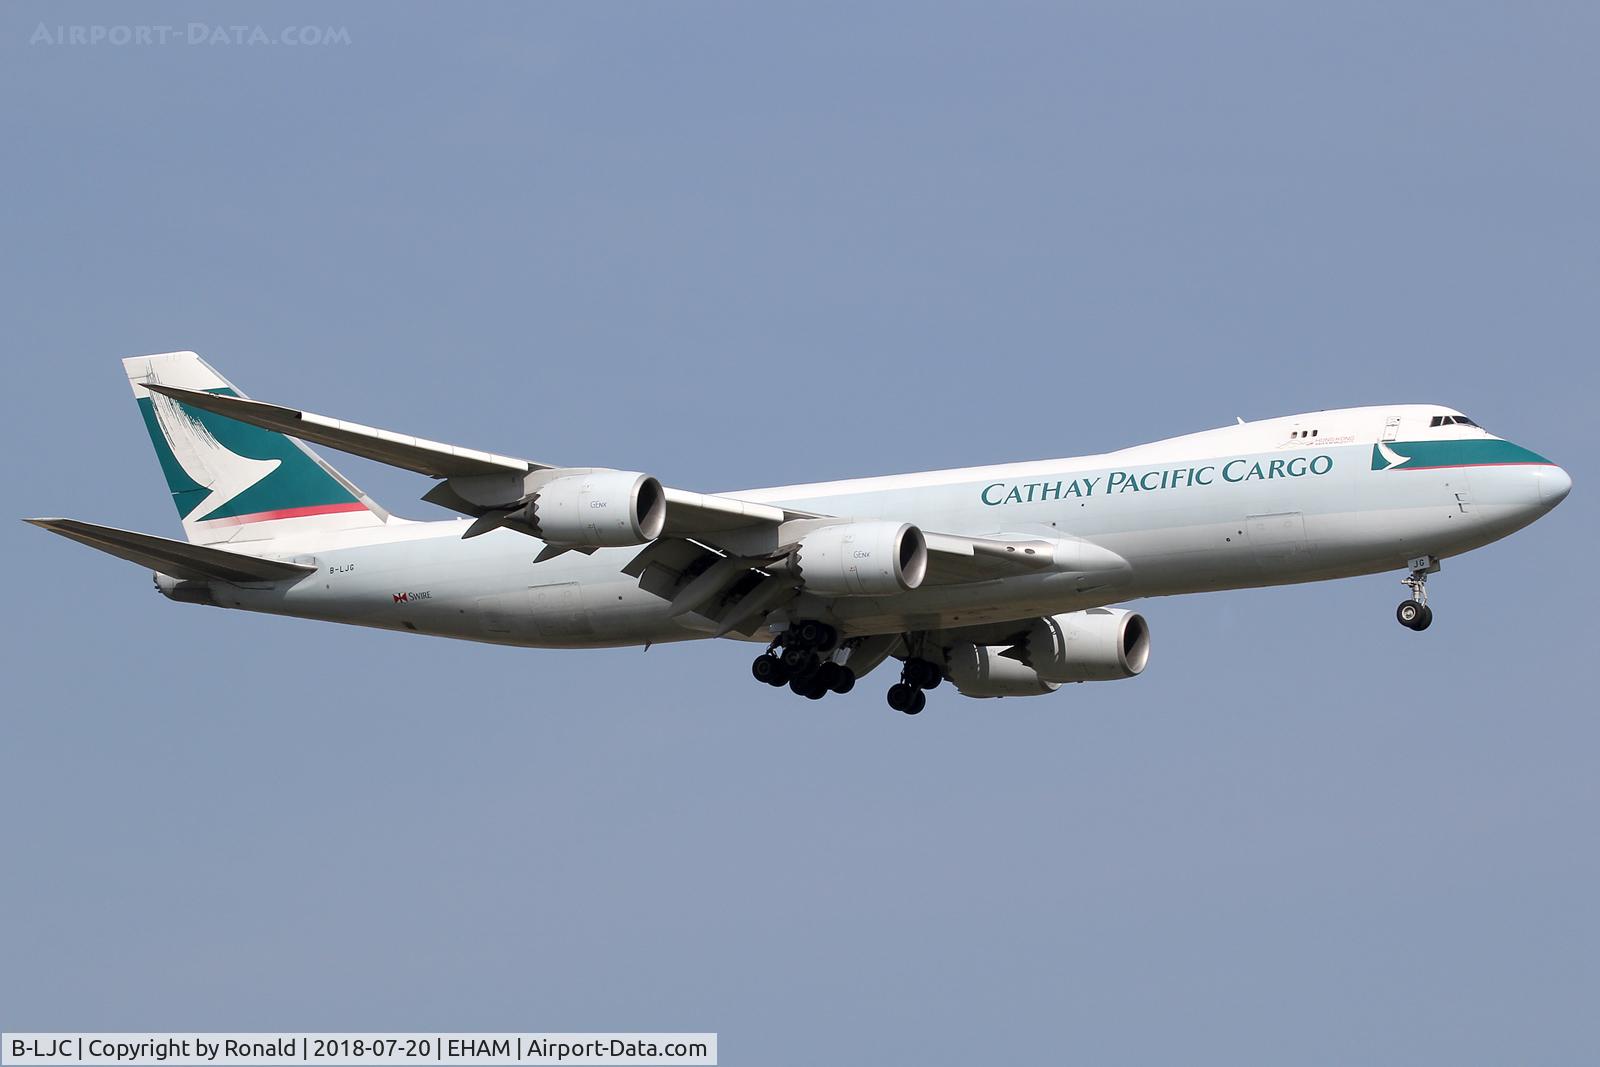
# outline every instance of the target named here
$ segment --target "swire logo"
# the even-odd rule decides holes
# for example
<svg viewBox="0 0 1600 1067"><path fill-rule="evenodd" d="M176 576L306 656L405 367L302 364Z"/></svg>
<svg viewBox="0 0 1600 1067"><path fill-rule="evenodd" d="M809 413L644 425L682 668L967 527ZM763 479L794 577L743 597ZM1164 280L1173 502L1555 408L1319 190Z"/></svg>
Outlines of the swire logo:
<svg viewBox="0 0 1600 1067"><path fill-rule="evenodd" d="M431 591L412 591L408 592L398 592L392 594L394 603L406 603L424 600L432 599Z"/></svg>

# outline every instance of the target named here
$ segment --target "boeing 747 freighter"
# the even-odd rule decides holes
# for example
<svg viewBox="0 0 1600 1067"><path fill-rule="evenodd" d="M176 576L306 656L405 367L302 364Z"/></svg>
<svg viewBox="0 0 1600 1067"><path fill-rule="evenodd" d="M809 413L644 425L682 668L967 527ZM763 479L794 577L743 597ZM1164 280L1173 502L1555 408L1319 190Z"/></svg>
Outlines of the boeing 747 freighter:
<svg viewBox="0 0 1600 1067"><path fill-rule="evenodd" d="M1552 510L1571 490L1567 472L1537 453L1493 435L1456 410L1428 404L1339 409L1232 425L1098 455L712 494L669 488L647 473L560 465L446 445L245 398L193 352L134 357L122 362L187 535L183 541L56 517L26 521L153 570L157 589L177 601L510 645L555 648L642 645L703 638L735 638L767 646L751 665L756 680L812 699L847 691L888 659L900 665L887 702L912 715L944 680L968 697L1043 696L1069 683L1138 676L1150 659L1150 629L1142 614L1117 605L1144 598L1401 571L1409 594L1396 610L1400 624L1419 632L1432 623L1426 581L1443 560L1504 538ZM460 514L450 521L412 521L392 515L309 449L306 441L407 469L436 480L423 499Z"/></svg>

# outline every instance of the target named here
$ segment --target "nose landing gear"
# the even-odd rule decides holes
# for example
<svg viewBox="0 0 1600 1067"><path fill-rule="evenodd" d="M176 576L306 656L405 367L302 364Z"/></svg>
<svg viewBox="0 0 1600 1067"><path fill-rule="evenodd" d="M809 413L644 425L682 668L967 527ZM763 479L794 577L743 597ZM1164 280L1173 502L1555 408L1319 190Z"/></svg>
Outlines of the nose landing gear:
<svg viewBox="0 0 1600 1067"><path fill-rule="evenodd" d="M1427 575L1440 571L1440 560L1431 556L1422 556L1409 561L1410 573L1402 581L1411 591L1412 596L1397 607L1396 616L1401 625L1419 632L1428 628L1432 621L1433 613L1427 602Z"/></svg>

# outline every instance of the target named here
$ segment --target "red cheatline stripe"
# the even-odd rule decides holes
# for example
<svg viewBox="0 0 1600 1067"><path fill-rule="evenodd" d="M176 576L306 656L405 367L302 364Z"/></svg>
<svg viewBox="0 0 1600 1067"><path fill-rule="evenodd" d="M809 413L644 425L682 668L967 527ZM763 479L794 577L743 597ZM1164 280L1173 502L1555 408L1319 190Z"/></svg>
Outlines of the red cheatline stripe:
<svg viewBox="0 0 1600 1067"><path fill-rule="evenodd" d="M201 520L206 525L227 526L274 520L368 510L365 505L357 500L348 502L274 510L212 520Z"/></svg>

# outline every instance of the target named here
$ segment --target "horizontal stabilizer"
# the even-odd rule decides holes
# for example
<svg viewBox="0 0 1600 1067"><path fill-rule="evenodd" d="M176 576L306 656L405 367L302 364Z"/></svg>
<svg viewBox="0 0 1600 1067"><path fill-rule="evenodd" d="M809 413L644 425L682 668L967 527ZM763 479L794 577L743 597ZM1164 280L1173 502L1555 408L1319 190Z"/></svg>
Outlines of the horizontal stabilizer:
<svg viewBox="0 0 1600 1067"><path fill-rule="evenodd" d="M123 530L66 518L29 518L24 521L85 545L176 578L185 580L243 582L276 581L300 577L315 570L313 566L261 558L147 534Z"/></svg>

